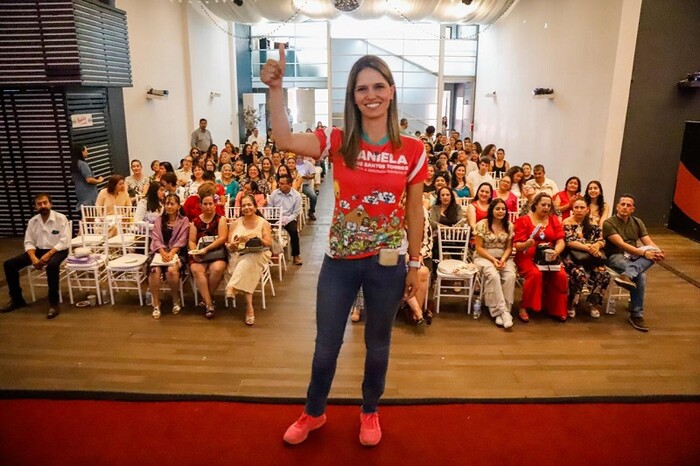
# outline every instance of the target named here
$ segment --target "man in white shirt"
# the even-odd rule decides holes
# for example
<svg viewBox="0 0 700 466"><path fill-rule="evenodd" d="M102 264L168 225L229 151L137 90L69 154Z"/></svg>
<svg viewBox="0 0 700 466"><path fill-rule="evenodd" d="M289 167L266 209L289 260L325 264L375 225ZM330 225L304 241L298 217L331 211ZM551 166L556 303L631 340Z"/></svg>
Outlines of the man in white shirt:
<svg viewBox="0 0 700 466"><path fill-rule="evenodd" d="M0 309L0 313L7 313L23 307L27 305L22 295L19 272L26 267L31 265L38 270L46 269L48 283L50 307L47 316L49 320L59 315L60 265L67 256L71 238L70 223L65 215L51 210L52 205L50 196L42 192L34 198L35 208L39 214L31 218L27 226L24 244L25 252L4 262L4 270L8 285L11 300L7 307Z"/></svg>
<svg viewBox="0 0 700 466"><path fill-rule="evenodd" d="M477 171L473 171L468 174L466 179L469 190L473 195L474 198L477 195L476 191L481 184L486 182L493 186L494 180L492 176L488 172L490 168L490 161L486 158L481 158L479 162L478 169Z"/></svg>
<svg viewBox="0 0 700 466"><path fill-rule="evenodd" d="M526 182L525 187L532 188L532 196L535 196L540 193L544 192L552 196L559 192L557 185L554 181L545 177L545 169L543 165L538 164L533 167L533 178Z"/></svg>
<svg viewBox="0 0 700 466"><path fill-rule="evenodd" d="M298 218L301 212L301 196L296 190L292 189L292 176L285 174L280 176L278 183L279 188L272 192L268 199L268 206L281 207L281 220L283 228L288 232L291 245L291 252L294 265L302 265L302 261L300 255L300 250L298 230Z"/></svg>
<svg viewBox="0 0 700 466"><path fill-rule="evenodd" d="M457 150L457 160L456 164L461 164L465 166L466 170L467 177L471 172L478 171L478 167L476 163L468 159L468 153L464 150Z"/></svg>
<svg viewBox="0 0 700 466"><path fill-rule="evenodd" d="M265 138L260 135L259 134L259 130L256 128L254 128L252 133L248 136L247 141L248 144L252 144L253 142L257 142L259 148L260 147L264 147L265 145Z"/></svg>
<svg viewBox="0 0 700 466"><path fill-rule="evenodd" d="M405 117L400 120L400 133L407 136L413 137L413 134L409 131L408 126L408 121Z"/></svg>

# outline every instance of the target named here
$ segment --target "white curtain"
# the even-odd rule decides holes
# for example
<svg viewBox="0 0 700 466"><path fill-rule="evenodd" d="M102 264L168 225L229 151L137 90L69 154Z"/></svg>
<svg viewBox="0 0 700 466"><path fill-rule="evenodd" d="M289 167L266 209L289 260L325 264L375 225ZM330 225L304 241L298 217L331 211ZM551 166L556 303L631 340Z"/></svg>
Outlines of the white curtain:
<svg viewBox="0 0 700 466"><path fill-rule="evenodd" d="M398 20L407 19L411 21L431 21L454 24L488 24L496 20L519 0L473 0L472 5L467 6L456 0L363 0L360 7L354 11L344 13L336 9L331 0L243 0L243 6L235 5L232 0L215 2L201 3L218 17L227 21L246 24L255 24L261 22L280 22L289 20L299 9L299 13L293 20L298 22L310 19L335 19L342 15L347 15L356 19L373 19L387 17Z"/></svg>

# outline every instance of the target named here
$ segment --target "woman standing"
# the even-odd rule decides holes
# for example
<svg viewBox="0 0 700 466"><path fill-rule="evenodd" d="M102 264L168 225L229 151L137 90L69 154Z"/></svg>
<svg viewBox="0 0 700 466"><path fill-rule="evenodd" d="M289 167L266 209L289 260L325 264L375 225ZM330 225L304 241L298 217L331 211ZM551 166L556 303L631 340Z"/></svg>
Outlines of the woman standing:
<svg viewBox="0 0 700 466"><path fill-rule="evenodd" d="M563 229L557 216L553 214L552 199L547 193L540 193L534 197L529 214L520 217L515 223L514 245L516 249L516 255L515 260L519 273L525 280L523 284L523 294L519 315L520 321L529 322L528 308L536 313L544 309L557 320L564 322L567 317L567 303L568 277L563 266L559 271L548 271L544 272L538 269L534 262L535 254L538 244L548 243L554 251L554 258L560 256L565 247Z"/></svg>
<svg viewBox="0 0 700 466"><path fill-rule="evenodd" d="M555 194L553 199L555 210L561 212L561 219L564 220L568 218L571 213L571 208L576 200L582 197L580 193L581 191L581 183L579 177L573 176L566 180L565 189Z"/></svg>
<svg viewBox="0 0 700 466"><path fill-rule="evenodd" d="M468 185L466 181L466 169L465 165L461 164L457 164L454 169L453 176L451 184L452 188L455 193L457 197L465 198L466 197L470 197L470 193Z"/></svg>
<svg viewBox="0 0 700 466"><path fill-rule="evenodd" d="M603 192L601 182L594 180L588 183L584 196L584 198L589 209L589 216L592 223L596 224L602 229L603 223L609 214L609 208L607 204L604 200Z"/></svg>
<svg viewBox="0 0 700 466"><path fill-rule="evenodd" d="M574 318L576 305L584 287L588 288L590 292L587 299L590 306L590 317L599 318L603 302L603 296L609 284L610 275L605 268L605 257L601 252L606 243L602 236L602 229L590 220L589 209L585 200L580 198L573 202L572 215L563 222L566 245L570 252L564 261L569 279L568 316ZM581 251L583 257L579 259L573 251Z"/></svg>
<svg viewBox="0 0 700 466"><path fill-rule="evenodd" d="M487 217L489 205L493 196L493 189L490 183L485 182L480 184L477 189L474 201L468 205L466 215L467 221L472 230L475 229L476 223Z"/></svg>
<svg viewBox="0 0 700 466"><path fill-rule="evenodd" d="M241 216L232 223L229 229L228 248L231 255L229 261L228 270L231 277L226 286L226 297L234 297L237 291L243 292L246 300L246 310L245 321L246 325L251 326L255 324L255 316L253 304L253 294L261 279L264 268L269 262L272 254L270 250L272 243L271 226L262 216L256 207L254 198L250 195L245 195L241 201ZM247 242L254 238L258 238L262 247L268 249L238 253L245 248Z"/></svg>
<svg viewBox="0 0 700 466"><path fill-rule="evenodd" d="M124 179L121 175L111 175L108 181L107 187L102 189L99 193L96 200L95 205L100 206L104 206L106 215L115 215L115 206L132 206L131 201L126 190Z"/></svg>
<svg viewBox="0 0 700 466"><path fill-rule="evenodd" d="M344 118L345 129L331 128L311 134L290 133L283 101L282 80L286 64L284 46L280 46L280 62L268 60L261 71L261 78L270 88L270 110L277 143L280 148L318 158L328 154L334 165L335 191L335 208L331 225L328 251L320 271L316 306L317 336L306 405L302 416L287 429L283 439L292 445L303 442L309 433L325 424L325 409L350 309L359 288L363 287L367 316L365 328L366 355L360 433L360 444L374 446L382 439L377 405L384 389L393 323L402 297L412 297L418 285L418 273L423 226L422 183L426 175L426 154L420 141L400 134L394 82L391 72L384 61L374 56L364 56L354 64L349 74L346 92ZM378 165L367 162L360 154L375 153L386 155L387 164ZM408 273L404 257L409 252ZM406 235L404 219L409 227Z"/></svg>
<svg viewBox="0 0 700 466"><path fill-rule="evenodd" d="M226 256L223 250L227 238L228 229L225 217L216 212L217 203L213 195L203 192L199 197L201 213L190 223L189 240L188 246L191 253L190 270L193 276L198 291L202 296L205 306L205 315L206 319L213 319L215 312L215 306L213 300L213 294L218 289L227 265ZM207 259L207 253L213 253L219 250L223 251L223 258ZM205 236L214 240L205 246L199 242Z"/></svg>
<svg viewBox="0 0 700 466"><path fill-rule="evenodd" d="M164 213L156 219L151 235L151 255L149 281L149 285L153 300L152 318L159 319L161 314L160 307L161 303L159 293L161 284L164 276L169 285L173 299L172 314L179 314L182 304L179 299L179 285L180 277L187 263L186 255L190 221L184 216L180 214L180 200L177 195L171 194L165 197Z"/></svg>
<svg viewBox="0 0 700 466"><path fill-rule="evenodd" d="M103 177L94 177L92 170L85 160L88 156L88 151L86 145L74 144L71 151L71 176L74 182L77 200L77 209L79 213L83 205L90 206L95 205L96 201L98 195L96 185L103 182Z"/></svg>
<svg viewBox="0 0 700 466"><path fill-rule="evenodd" d="M495 318L496 324L507 329L513 326L513 320L511 314L516 277L516 267L511 257L514 232L513 226L508 220L508 213L506 204L501 198L494 198L490 204L486 218L478 222L474 230L475 244L475 253L474 263L479 269L483 276L483 287L482 294L485 304L489 309L491 316Z"/></svg>
<svg viewBox="0 0 700 466"><path fill-rule="evenodd" d="M138 160L133 160L130 165L133 174L127 177L125 181L127 187L127 191L132 203L136 203L137 197L141 195L149 184L149 178L144 175L142 171L142 163Z"/></svg>

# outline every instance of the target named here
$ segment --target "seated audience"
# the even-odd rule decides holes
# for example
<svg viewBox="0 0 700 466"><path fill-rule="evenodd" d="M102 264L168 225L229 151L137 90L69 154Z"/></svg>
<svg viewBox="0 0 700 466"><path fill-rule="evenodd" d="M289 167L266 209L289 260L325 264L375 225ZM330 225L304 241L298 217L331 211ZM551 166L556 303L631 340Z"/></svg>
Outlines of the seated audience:
<svg viewBox="0 0 700 466"><path fill-rule="evenodd" d="M165 195L165 189L160 182L151 182L146 193L145 198L141 199L137 205L134 215L134 221L145 221L150 224L153 225L158 218L162 215Z"/></svg>
<svg viewBox="0 0 700 466"><path fill-rule="evenodd" d="M180 301L179 282L187 264L187 244L190 232L190 222L181 212L180 198L176 195L170 194L165 197L164 213L155 220L151 236L151 252L149 282L149 288L151 292L153 301L152 317L157 320L161 315L160 285L165 280L169 284L171 296L173 300L172 313L177 314L181 311L182 305Z"/></svg>
<svg viewBox="0 0 700 466"><path fill-rule="evenodd" d="M137 196L141 195L146 187L149 183L149 178L142 173L142 163L138 160L132 160L130 166L133 174L125 178L125 183L127 188L127 192L132 203L136 203Z"/></svg>
<svg viewBox="0 0 700 466"><path fill-rule="evenodd" d="M470 172L467 176L467 183L469 186L470 192L475 193L477 192L477 187L483 183L487 183L493 186L494 180L492 176L488 172L490 168L490 164L489 160L485 158L481 158L479 162L479 167L478 171Z"/></svg>
<svg viewBox="0 0 700 466"><path fill-rule="evenodd" d="M533 179L532 171L532 167L530 163L526 162L522 164L523 178L523 182L526 183L532 179Z"/></svg>
<svg viewBox="0 0 700 466"><path fill-rule="evenodd" d="M205 171L203 167L195 166L193 169L191 179L184 188L184 195L185 199L189 197L197 194L199 188L204 181L203 176Z"/></svg>
<svg viewBox="0 0 700 466"><path fill-rule="evenodd" d="M614 278L615 283L630 291L629 323L636 329L645 332L649 329L644 319L644 297L646 285L646 270L656 263L664 259L664 253L651 239L642 220L632 215L635 210L635 198L629 194L623 194L616 206L616 214L603 222L603 236L606 241L605 251L608 258L607 265L621 275Z"/></svg>
<svg viewBox="0 0 700 466"><path fill-rule="evenodd" d="M214 174L214 179L217 180L221 178L221 173L217 171L217 166L216 164L213 160L209 159L205 161L204 166L204 171L206 172L210 172Z"/></svg>
<svg viewBox="0 0 700 466"><path fill-rule="evenodd" d="M264 268L270 261L272 240L270 224L257 209L254 198L250 195L245 195L241 201L241 216L234 220L230 227L227 246L231 254L228 269L230 278L226 286L226 297L234 297L237 291L243 292L246 300L246 308L245 321L246 325L251 326L255 324L255 317L253 303L253 294L261 279ZM259 245L267 249L261 250L247 251L249 241L257 237Z"/></svg>
<svg viewBox="0 0 700 466"><path fill-rule="evenodd" d="M191 222L198 216L201 214L201 196L205 194L212 197L215 201L215 208L218 215L225 216L226 214L225 205L222 204L223 200L223 187L216 184L212 179L207 181L203 182L198 191L197 194L188 197L183 204L183 209L186 215Z"/></svg>
<svg viewBox="0 0 700 466"><path fill-rule="evenodd" d="M257 165L249 165L247 169L247 177L243 184L249 181L256 183L258 191L262 194L266 196L270 194L270 188L266 180L260 176L260 170Z"/></svg>
<svg viewBox="0 0 700 466"><path fill-rule="evenodd" d="M435 188L433 184L433 179L435 172L435 167L432 165L428 165L427 170L427 177L424 181L423 192L426 193L430 193L435 191Z"/></svg>
<svg viewBox="0 0 700 466"><path fill-rule="evenodd" d="M233 164L233 178L240 186L246 178L245 165L244 161L241 159L237 159Z"/></svg>
<svg viewBox="0 0 700 466"><path fill-rule="evenodd" d="M239 185L237 181L233 178L233 172L232 168L230 164L223 164L221 174L221 179L217 180L217 184L223 186L225 194L228 198L230 200L235 198L239 190Z"/></svg>
<svg viewBox="0 0 700 466"><path fill-rule="evenodd" d="M309 203L308 218L313 221L316 221L315 213L315 209L317 202L317 195L315 192L315 184L316 172L315 165L306 158L298 156L296 162L296 167L299 175L303 179L302 184L302 193L309 198Z"/></svg>
<svg viewBox="0 0 700 466"><path fill-rule="evenodd" d="M302 260L300 256L300 248L298 230L298 218L301 213L302 205L301 195L292 188L292 180L290 175L286 174L280 176L278 184L279 188L270 195L268 202L268 206L277 207L281 207L281 220L283 228L286 230L289 236L291 247L291 253L294 265L302 265Z"/></svg>
<svg viewBox="0 0 700 466"><path fill-rule="evenodd" d="M259 192L256 181L250 181L246 180L243 184L242 189L238 192L234 201L234 206L241 207L241 201L244 196L249 195L253 195L257 207L265 207L267 204L267 200L266 196Z"/></svg>
<svg viewBox="0 0 700 466"><path fill-rule="evenodd" d="M190 268L197 290L201 294L205 307L205 315L206 319L213 319L215 312L215 305L213 299L213 295L219 286L227 266L227 258L224 245L227 239L228 230L226 218L218 213L216 201L209 187L205 185L200 193L199 198L201 213L194 218L190 225L188 248L191 252L190 257ZM199 241L204 237L209 237L214 241L205 246ZM223 256L218 252L223 250Z"/></svg>
<svg viewBox="0 0 700 466"><path fill-rule="evenodd" d="M507 175L511 180L511 191L519 200L522 196L522 189L524 184L524 180L523 171L521 167L517 166L513 166L508 170Z"/></svg>
<svg viewBox="0 0 700 466"><path fill-rule="evenodd" d="M71 239L70 223L65 215L52 210L52 200L48 194L42 193L35 196L33 205L38 213L28 221L24 239L24 248L25 252L6 260L4 264L4 271L9 290L10 302L6 307L0 309L0 313L7 313L26 306L20 283L20 271L26 267L31 266L36 270L46 270L48 290L49 309L46 318L52 319L59 315L60 268L61 264L67 257Z"/></svg>
<svg viewBox="0 0 700 466"><path fill-rule="evenodd" d="M493 195L493 189L491 183L487 182L483 182L478 187L474 199L467 208L466 216L468 225L471 227L472 231L478 222L486 218L488 213L488 209Z"/></svg>
<svg viewBox="0 0 700 466"><path fill-rule="evenodd" d="M599 318L603 302L603 297L610 281L610 275L605 268L605 257L601 252L605 245L601 228L590 221L589 210L584 199L578 197L572 204L571 215L563 221L563 226L568 253L564 257L564 262L569 278L568 317L575 317L575 312L584 288L587 288L589 292L587 300L590 306L589 315L594 318Z"/></svg>
<svg viewBox="0 0 700 466"><path fill-rule="evenodd" d="M505 202L499 198L495 198L490 203L486 218L478 222L474 228L475 246L474 264L478 267L482 276L482 292L483 302L488 308L497 325L506 328L512 327L513 321L511 313L516 279L516 266L511 256L514 231L513 226L508 220L508 210Z"/></svg>
<svg viewBox="0 0 700 466"><path fill-rule="evenodd" d="M189 154L183 158L182 168L176 171L175 173L178 179L178 185L185 186L192 178L193 173L192 171L194 160L199 157L199 153L198 148L192 147Z"/></svg>
<svg viewBox="0 0 700 466"><path fill-rule="evenodd" d="M578 199L582 198L581 194L581 183L579 177L573 176L566 180L565 190L559 192L553 196L553 199L555 210L559 212L562 220L566 219L570 216L573 203Z"/></svg>
<svg viewBox="0 0 700 466"><path fill-rule="evenodd" d="M529 322L528 310L535 312L545 310L553 317L562 322L567 320L567 304L568 278L564 266L557 271L541 271L534 262L537 245L546 243L551 246L552 259L559 257L565 248L564 233L558 217L554 215L551 196L546 193L540 193L534 197L530 213L517 219L515 226L514 244L516 251L515 260L520 276L524 278L523 291L519 314L520 321Z"/></svg>
<svg viewBox="0 0 700 466"><path fill-rule="evenodd" d="M270 157L265 157L261 160L260 177L267 182L269 189L270 193L277 189L277 185L275 176L276 172L273 168L272 162Z"/></svg>
<svg viewBox="0 0 700 466"><path fill-rule="evenodd" d="M104 206L106 215L115 215L115 206L132 206L131 201L127 192L123 177L120 175L111 175L108 181L107 187L99 191L95 206Z"/></svg>
<svg viewBox="0 0 700 466"><path fill-rule="evenodd" d="M604 221L609 217L609 209L608 205L604 200L602 185L599 181L594 180L589 182L585 191L584 198L590 211L589 215L591 222L597 224L602 228Z"/></svg>
<svg viewBox="0 0 700 466"><path fill-rule="evenodd" d="M505 202L508 212L518 212L518 199L513 193L511 189L512 184L511 179L508 175L504 175L498 182L498 189L493 192L493 197L502 199Z"/></svg>
<svg viewBox="0 0 700 466"><path fill-rule="evenodd" d="M542 164L536 164L533 171L534 177L528 181L527 181L525 186L533 189L534 196L540 193L545 193L552 197L559 191L556 183L552 180L545 177L545 170Z"/></svg>
<svg viewBox="0 0 700 466"><path fill-rule="evenodd" d="M503 148L498 148L496 152L496 157L492 165L492 170L497 178L507 173L510 168L510 164L504 159L505 156L505 152Z"/></svg>
<svg viewBox="0 0 700 466"><path fill-rule="evenodd" d="M463 198L470 197L471 195L468 185L466 181L466 168L463 164L459 164L454 167L453 176L451 186L457 197L461 197Z"/></svg>

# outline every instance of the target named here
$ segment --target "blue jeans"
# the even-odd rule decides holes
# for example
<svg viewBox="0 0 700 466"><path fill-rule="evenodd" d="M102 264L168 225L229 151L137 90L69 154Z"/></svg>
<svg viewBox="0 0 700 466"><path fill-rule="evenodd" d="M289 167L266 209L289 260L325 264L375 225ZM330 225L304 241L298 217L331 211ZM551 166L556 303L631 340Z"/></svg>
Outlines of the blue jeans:
<svg viewBox="0 0 700 466"><path fill-rule="evenodd" d="M630 291L631 303L630 308L630 312L633 317L643 317L644 298L646 283L646 276L645 271L655 264L654 262L643 257L639 257L634 260L626 258L623 254L612 254L607 261L608 266L619 273L623 273L632 279L636 285L636 289Z"/></svg>
<svg viewBox="0 0 700 466"><path fill-rule="evenodd" d="M404 256L400 256L398 266L379 266L378 256L361 259L335 259L325 256L318 280L316 317L317 323L317 332L310 384L307 393L305 412L312 416L319 416L325 412L328 396L336 369L337 361L350 311L360 286L364 289L366 323L364 332L366 352L364 376L362 387L363 398L362 411L366 413L377 412L379 399L384 391L393 323L403 294L406 272Z"/></svg>
<svg viewBox="0 0 700 466"><path fill-rule="evenodd" d="M315 214L315 209L317 202L317 196L312 186L313 185L306 185L306 184L302 186L302 193L309 197L310 203L309 214Z"/></svg>

